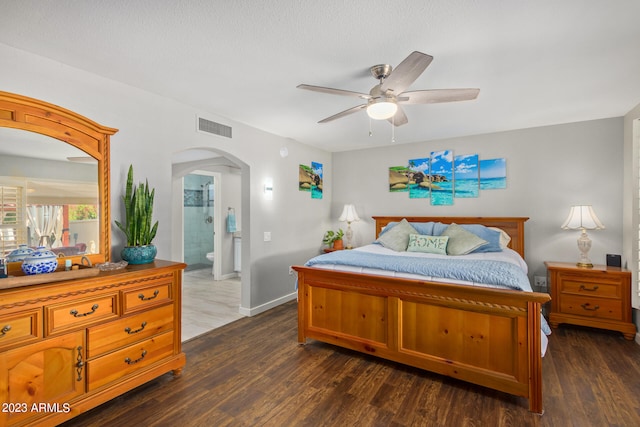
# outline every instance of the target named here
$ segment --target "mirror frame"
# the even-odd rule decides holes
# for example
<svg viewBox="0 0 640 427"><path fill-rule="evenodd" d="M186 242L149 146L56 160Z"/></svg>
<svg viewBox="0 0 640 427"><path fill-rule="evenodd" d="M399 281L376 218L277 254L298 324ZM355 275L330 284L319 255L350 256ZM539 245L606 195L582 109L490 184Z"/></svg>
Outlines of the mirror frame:
<svg viewBox="0 0 640 427"><path fill-rule="evenodd" d="M67 143L81 150L97 160L99 200L99 236L100 240L97 254L90 254L86 255L93 263L109 261L111 249L110 204L110 136L116 133L118 129L106 127L76 113L58 106L39 100L16 94L0 91L0 127L20 129L45 135ZM10 263L9 270L19 269L19 263ZM73 263L79 263L82 256L72 256ZM18 264L17 268L11 264Z"/></svg>

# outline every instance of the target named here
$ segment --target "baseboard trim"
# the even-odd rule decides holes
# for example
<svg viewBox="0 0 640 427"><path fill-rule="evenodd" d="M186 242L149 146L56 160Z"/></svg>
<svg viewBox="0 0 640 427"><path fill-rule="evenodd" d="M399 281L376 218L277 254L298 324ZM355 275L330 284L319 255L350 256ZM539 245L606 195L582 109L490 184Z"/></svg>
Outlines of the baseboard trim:
<svg viewBox="0 0 640 427"><path fill-rule="evenodd" d="M271 301L253 308L248 308L240 306L239 311L240 314L250 317L256 315L290 301L297 298L297 291L292 293Z"/></svg>

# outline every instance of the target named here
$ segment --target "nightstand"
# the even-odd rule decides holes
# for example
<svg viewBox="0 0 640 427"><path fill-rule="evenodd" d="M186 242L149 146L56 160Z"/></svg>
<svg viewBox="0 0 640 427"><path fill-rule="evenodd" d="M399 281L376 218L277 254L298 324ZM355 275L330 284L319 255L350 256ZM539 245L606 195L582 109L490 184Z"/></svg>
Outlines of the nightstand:
<svg viewBox="0 0 640 427"><path fill-rule="evenodd" d="M551 293L551 311L549 317L549 324L556 329L560 323L564 323L612 330L622 332L626 340L634 340L636 332L636 326L632 323L631 292L631 272L622 268L596 265L592 268L577 267L575 263L545 262L547 268Z"/></svg>

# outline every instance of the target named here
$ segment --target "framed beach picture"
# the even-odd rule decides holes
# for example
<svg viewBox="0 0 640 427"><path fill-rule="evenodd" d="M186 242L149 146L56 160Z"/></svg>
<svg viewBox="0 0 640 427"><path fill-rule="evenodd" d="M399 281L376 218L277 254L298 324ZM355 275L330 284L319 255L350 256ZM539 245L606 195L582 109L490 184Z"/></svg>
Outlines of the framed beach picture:
<svg viewBox="0 0 640 427"><path fill-rule="evenodd" d="M453 177L454 169L453 154L452 150L444 150L444 151L431 152L430 163L429 185L431 194L431 205L453 205L454 175Z"/></svg>
<svg viewBox="0 0 640 427"><path fill-rule="evenodd" d="M409 160L408 165L409 198L430 198L430 184L428 176L429 175L430 157L422 158Z"/></svg>
<svg viewBox="0 0 640 427"><path fill-rule="evenodd" d="M475 198L479 196L479 158L478 154L473 154L471 155L459 155L454 157L455 172L454 187L454 196L457 198Z"/></svg>
<svg viewBox="0 0 640 427"><path fill-rule="evenodd" d="M506 159L502 158L497 158L495 159L480 160L480 190L497 189L506 189Z"/></svg>

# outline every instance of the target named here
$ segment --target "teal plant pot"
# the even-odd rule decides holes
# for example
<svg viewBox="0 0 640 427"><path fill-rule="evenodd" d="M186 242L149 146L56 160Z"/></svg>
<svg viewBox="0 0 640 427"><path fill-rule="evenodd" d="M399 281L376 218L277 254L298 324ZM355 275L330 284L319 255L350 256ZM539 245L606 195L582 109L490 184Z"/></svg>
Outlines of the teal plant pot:
<svg viewBox="0 0 640 427"><path fill-rule="evenodd" d="M153 245L145 245L141 246L126 246L122 249L121 254L122 259L126 261L130 264L145 264L153 262L157 253L157 248Z"/></svg>

